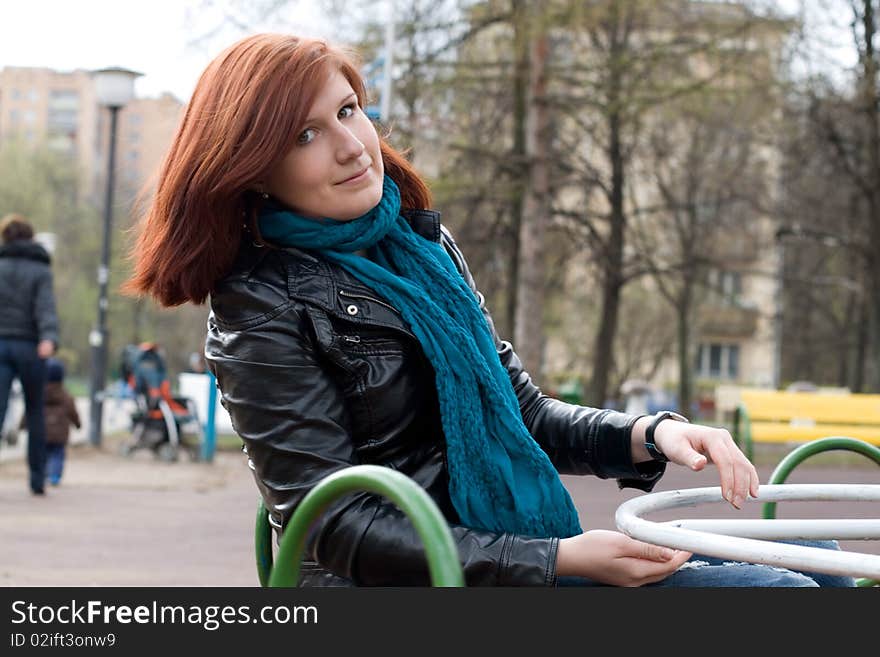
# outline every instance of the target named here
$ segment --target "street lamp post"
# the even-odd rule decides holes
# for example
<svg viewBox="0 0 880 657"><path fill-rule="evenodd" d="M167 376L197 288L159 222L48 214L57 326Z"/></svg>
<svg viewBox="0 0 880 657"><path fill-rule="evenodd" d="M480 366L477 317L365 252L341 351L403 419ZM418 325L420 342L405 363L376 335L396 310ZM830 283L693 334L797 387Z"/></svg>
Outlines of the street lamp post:
<svg viewBox="0 0 880 657"><path fill-rule="evenodd" d="M785 271L785 242L786 238L809 240L820 243L830 248L845 247L852 249L854 253L867 257L867 254L857 242L845 238L840 235L793 224L780 226L775 233L777 257L774 328L773 387L778 390L781 385L783 325L783 298ZM858 290L858 286L850 282L850 288Z"/></svg>
<svg viewBox="0 0 880 657"><path fill-rule="evenodd" d="M775 310L774 321L774 338L772 384L773 390L778 390L781 385L783 328L783 293L785 269L785 259L784 238L795 233L790 227L783 226L777 229L775 236L777 255L776 285L774 295Z"/></svg>
<svg viewBox="0 0 880 657"><path fill-rule="evenodd" d="M108 152L108 164L106 184L101 259L97 272L97 280L99 291L96 327L90 332L89 341L92 348L92 368L90 402L89 440L92 445L100 446L102 439L102 416L107 360L107 333L106 324L108 304L108 287L111 246L115 157L118 113L134 96L134 82L140 73L121 68L106 68L92 72L98 104L110 110L110 118Z"/></svg>

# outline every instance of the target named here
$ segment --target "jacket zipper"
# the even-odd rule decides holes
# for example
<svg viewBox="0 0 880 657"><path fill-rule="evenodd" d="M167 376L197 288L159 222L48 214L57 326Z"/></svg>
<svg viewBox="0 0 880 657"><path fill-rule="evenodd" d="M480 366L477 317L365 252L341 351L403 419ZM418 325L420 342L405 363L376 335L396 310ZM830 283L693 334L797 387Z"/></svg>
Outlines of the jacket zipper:
<svg viewBox="0 0 880 657"><path fill-rule="evenodd" d="M396 308L389 304L385 302L375 298L363 295L354 294L347 292L343 290L339 290L339 295L344 297L361 299L370 301L381 305L388 308L395 313L399 315L399 311Z"/></svg>

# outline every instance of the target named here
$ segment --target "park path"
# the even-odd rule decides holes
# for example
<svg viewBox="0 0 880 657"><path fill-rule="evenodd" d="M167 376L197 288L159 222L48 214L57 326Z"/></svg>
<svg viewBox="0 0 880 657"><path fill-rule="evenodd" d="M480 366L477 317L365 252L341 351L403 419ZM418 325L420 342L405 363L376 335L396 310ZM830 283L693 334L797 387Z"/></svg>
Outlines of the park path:
<svg viewBox="0 0 880 657"><path fill-rule="evenodd" d="M257 491L243 454L237 450L217 452L213 463L160 463L144 451L129 459L117 455L111 442L100 449L83 443L70 448L64 480L59 488L49 488L45 497L32 497L26 483L26 467L21 459L0 460L0 586L257 586L253 555L253 530ZM615 482L588 477L564 477L586 528L613 529L613 513L621 502L641 493L633 490L618 490ZM841 465L801 465L791 476L789 483L880 483L880 469L871 462ZM779 517L880 517L877 504L793 503L779 509ZM672 465L656 490L718 485L714 468L696 474ZM742 512L728 511L716 504L654 515L650 518L661 520L679 517L760 517L760 504L748 503ZM845 549L880 554L880 540L843 543ZM766 482L772 467L760 466L761 481Z"/></svg>

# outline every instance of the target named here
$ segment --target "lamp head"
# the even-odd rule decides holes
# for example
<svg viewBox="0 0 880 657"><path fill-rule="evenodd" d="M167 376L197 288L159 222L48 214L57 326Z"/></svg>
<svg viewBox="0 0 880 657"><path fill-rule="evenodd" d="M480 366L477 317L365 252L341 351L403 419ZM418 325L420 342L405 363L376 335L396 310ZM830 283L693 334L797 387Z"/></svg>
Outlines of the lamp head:
<svg viewBox="0 0 880 657"><path fill-rule="evenodd" d="M131 101L134 96L134 82L136 78L141 76L141 73L118 67L95 70L91 74L95 83L95 89L98 102L101 106L121 108Z"/></svg>

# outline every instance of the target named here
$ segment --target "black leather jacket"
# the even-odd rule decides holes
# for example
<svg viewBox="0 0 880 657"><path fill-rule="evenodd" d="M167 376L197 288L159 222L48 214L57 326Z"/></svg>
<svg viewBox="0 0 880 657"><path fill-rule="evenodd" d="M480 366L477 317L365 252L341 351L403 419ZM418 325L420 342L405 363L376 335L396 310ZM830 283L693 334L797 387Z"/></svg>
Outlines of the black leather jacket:
<svg viewBox="0 0 880 657"><path fill-rule="evenodd" d="M256 247L246 239L232 271L217 285L211 299L206 355L237 433L242 437L249 463L276 530L282 528L306 493L325 476L353 464L376 464L393 468L411 477L431 495L451 525L468 585L554 585L558 539L494 533L461 526L449 497L444 442L432 369L417 340L394 308L344 270L303 250ZM307 558L302 567L301 585L429 585L429 574L422 544L408 519L392 502L371 493L354 493L340 500L324 513L310 535ZM635 468L631 462L630 435L635 416L568 404L542 394L524 370L511 345L495 335L496 346L518 397L524 423L561 473L617 478L620 485L650 490L663 473L663 464L648 463ZM442 243L476 294L491 326L491 320L462 255L434 211L404 212L419 235Z"/></svg>

